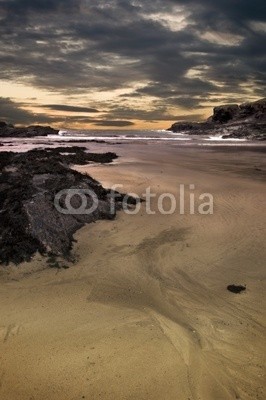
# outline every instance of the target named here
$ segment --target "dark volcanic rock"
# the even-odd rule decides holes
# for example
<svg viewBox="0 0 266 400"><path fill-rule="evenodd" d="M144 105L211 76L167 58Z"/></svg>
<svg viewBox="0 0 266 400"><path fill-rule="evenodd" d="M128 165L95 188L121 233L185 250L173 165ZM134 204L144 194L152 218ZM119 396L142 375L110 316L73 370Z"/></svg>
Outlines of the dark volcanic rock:
<svg viewBox="0 0 266 400"><path fill-rule="evenodd" d="M253 139L262 141L266 140L266 123L235 123L228 126L222 131L223 135L222 138L224 139L237 138L235 139L244 138Z"/></svg>
<svg viewBox="0 0 266 400"><path fill-rule="evenodd" d="M241 293L241 292L246 290L246 286L238 285L237 285L231 284L233 285L228 285L227 288L227 290L233 293L237 294Z"/></svg>
<svg viewBox="0 0 266 400"><path fill-rule="evenodd" d="M266 99L262 99L255 102L241 104L239 107L239 112L238 117L255 121L261 121L266 122Z"/></svg>
<svg viewBox="0 0 266 400"><path fill-rule="evenodd" d="M210 122L206 121L208 122L199 123L195 122L176 122L167 130L178 133L179 132L184 132L194 134L201 134L205 132L214 128L214 124Z"/></svg>
<svg viewBox="0 0 266 400"><path fill-rule="evenodd" d="M13 127L13 125L9 125L5 122L4 121L0 121L0 129L3 129L9 127L7 126L12 127Z"/></svg>
<svg viewBox="0 0 266 400"><path fill-rule="evenodd" d="M200 123L183 122L181 123L174 123L169 130L175 132L186 132L187 134L202 135L210 134L215 135L215 134L220 135L225 139L236 138L243 138L261 140L266 140L266 99L262 99L255 102L245 103L238 106L237 104L219 106L214 108L213 114L206 122Z"/></svg>
<svg viewBox="0 0 266 400"><path fill-rule="evenodd" d="M113 219L125 198L124 194L117 193L113 204L110 194L110 190L105 189L95 180L91 177L70 169L69 164L87 164L91 162L110 162L117 157L114 153L98 154L86 153L84 149L79 147L65 148L37 149L24 153L0 152L0 263L8 264L9 262L18 263L30 260L38 250L43 255L47 254L66 258L70 256L74 232L85 224L101 219ZM68 189L76 190L71 199L71 205L75 210L80 207L81 196L85 192L86 209L93 205L97 197L97 205L91 213L72 214L67 212L66 193L60 196L58 202L63 212L59 212L55 204L55 197L61 191ZM138 200L129 196L128 203L134 205ZM96 197L91 195L92 191Z"/></svg>
<svg viewBox="0 0 266 400"><path fill-rule="evenodd" d="M239 106L234 104L235 105L228 105L216 107L214 109L212 118L212 122L218 123L222 123L222 124L226 123L236 117L239 111Z"/></svg>
<svg viewBox="0 0 266 400"><path fill-rule="evenodd" d="M0 137L29 137L42 136L46 136L54 134L58 134L58 130L56 130L48 126L38 126L40 125L25 127L14 127L14 126L10 124L6 124L5 122L1 121L0 122Z"/></svg>

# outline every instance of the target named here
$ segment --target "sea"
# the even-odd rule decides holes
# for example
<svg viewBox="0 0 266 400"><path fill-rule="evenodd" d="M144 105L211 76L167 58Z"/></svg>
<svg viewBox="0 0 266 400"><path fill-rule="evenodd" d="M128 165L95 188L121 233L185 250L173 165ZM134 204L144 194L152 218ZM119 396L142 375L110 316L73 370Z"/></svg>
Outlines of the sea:
<svg viewBox="0 0 266 400"><path fill-rule="evenodd" d="M49 146L59 146L77 143L88 143L91 141L103 141L112 144L133 143L131 142L139 143L143 142L154 143L163 143L165 142L172 143L178 146L216 146L244 146L266 148L266 142L251 141L246 139L223 139L221 135L192 135L185 132L181 133L175 133L165 130L78 130L69 130L65 129L59 131L58 135L50 135L41 137L25 138L1 138L0 151L27 151L33 148Z"/></svg>
<svg viewBox="0 0 266 400"><path fill-rule="evenodd" d="M81 140L85 138L90 140L121 141L175 141L184 142L184 144L189 144L191 141L194 144L198 143L211 142L215 141L220 142L245 142L247 139L222 139L222 135L218 136L206 135L193 135L186 133L174 133L170 131L166 130L86 130L82 131L64 130L60 130L58 135L62 138L70 139L77 139Z"/></svg>

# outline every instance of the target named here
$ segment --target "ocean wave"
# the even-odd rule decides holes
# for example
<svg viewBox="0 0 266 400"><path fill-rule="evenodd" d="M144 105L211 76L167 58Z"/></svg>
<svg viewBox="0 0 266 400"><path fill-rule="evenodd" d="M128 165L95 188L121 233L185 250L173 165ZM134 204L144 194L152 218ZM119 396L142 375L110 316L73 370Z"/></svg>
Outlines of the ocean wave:
<svg viewBox="0 0 266 400"><path fill-rule="evenodd" d="M128 136L124 135L114 136L79 136L67 135L63 136L53 135L48 135L48 138L53 139L59 139L60 141L65 140L66 142L69 140L82 140L86 141L99 140L109 141L113 140L117 141L120 140L135 141L133 140L146 141L155 141L153 140L162 141L178 141L191 140L191 138L183 138L171 137L141 136Z"/></svg>
<svg viewBox="0 0 266 400"><path fill-rule="evenodd" d="M215 136L210 136L209 138L205 138L202 140L213 141L238 141L236 142L243 141L241 142L246 141L248 140L244 138L243 139L239 138L223 138L223 135L219 135Z"/></svg>

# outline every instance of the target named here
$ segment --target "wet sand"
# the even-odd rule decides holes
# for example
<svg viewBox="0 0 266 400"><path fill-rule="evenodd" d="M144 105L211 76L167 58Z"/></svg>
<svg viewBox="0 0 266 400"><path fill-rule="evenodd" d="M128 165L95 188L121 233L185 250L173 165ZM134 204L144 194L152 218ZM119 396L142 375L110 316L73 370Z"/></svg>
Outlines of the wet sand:
<svg viewBox="0 0 266 400"><path fill-rule="evenodd" d="M266 190L264 181L266 168L265 153L258 151L237 151L225 149L182 147L172 144L132 144L108 147L108 151L114 151L121 155L119 161L111 165L75 167L80 171L88 172L108 188L113 184L123 184L120 190L141 195L149 185L156 196L152 201L151 208L156 211L158 196L165 192L173 193L179 200L179 184L195 184L195 199L202 193L209 192L214 196L214 215L190 215L187 208L184 215L145 214L145 203L137 215L130 215L120 212L116 221L103 221L88 225L76 233L75 252L78 258L77 264L66 270L47 269L39 256L32 263L16 268L9 268L1 274L0 297L0 398L11 400L74 400L83 399L194 400L265 399L265 394L265 314L265 198ZM247 284L247 290L241 294L233 294L226 290L227 284ZM99 151L106 150L106 146L94 144L89 148ZM191 193L187 189L186 200Z"/></svg>

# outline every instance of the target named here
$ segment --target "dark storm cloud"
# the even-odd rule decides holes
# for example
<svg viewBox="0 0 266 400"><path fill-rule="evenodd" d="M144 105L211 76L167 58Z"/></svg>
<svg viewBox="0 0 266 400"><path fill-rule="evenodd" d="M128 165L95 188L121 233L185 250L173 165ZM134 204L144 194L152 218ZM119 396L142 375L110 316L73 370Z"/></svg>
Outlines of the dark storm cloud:
<svg viewBox="0 0 266 400"><path fill-rule="evenodd" d="M104 118L98 119L89 118L86 116L81 116L71 115L66 117L56 116L51 116L44 113L33 113L23 108L23 104L16 103L9 98L0 97L0 121L4 121L9 123L23 125L29 125L38 123L42 123L46 124L51 123L60 123L63 127L76 122L85 123L90 123L96 126L117 127L125 127L132 126L135 124L133 122L125 120L109 120Z"/></svg>
<svg viewBox="0 0 266 400"><path fill-rule="evenodd" d="M29 124L33 121L33 114L25 110L20 106L12 101L8 98L6 98L0 97L0 120L3 121L10 123Z"/></svg>
<svg viewBox="0 0 266 400"><path fill-rule="evenodd" d="M183 78L182 82L179 82L174 86L168 83L153 83L141 89L139 89L132 95L139 94L140 96L145 95L154 96L160 98L171 101L173 98L180 99L180 102L185 99L189 97L190 98L197 96L202 96L203 98L210 93L219 90L215 85L207 81L203 81L197 78L193 79Z"/></svg>
<svg viewBox="0 0 266 400"><path fill-rule="evenodd" d="M52 104L50 105L43 105L42 108L45 108L56 111L77 112L96 113L100 112L96 109L87 107L76 106L64 105L56 105Z"/></svg>
<svg viewBox="0 0 266 400"><path fill-rule="evenodd" d="M231 24L242 26L246 21L253 20L262 21L266 15L265 4L264 0L253 0L252 2L249 0L221 0L217 1L209 0L168 0L173 4L181 4L193 7L194 13L198 15L197 23L201 26L218 26L216 25L227 27Z"/></svg>
<svg viewBox="0 0 266 400"><path fill-rule="evenodd" d="M113 0L107 1L75 0L0 0L0 10L2 17L0 27L0 61L1 65L0 78L7 80L22 80L39 87L67 94L91 93L131 87L136 83L142 83L143 87L122 98L120 101L153 96L150 104L198 109L211 96L239 97L248 96L243 84L253 82L253 96L261 96L265 87L265 33L253 24L265 20L265 3L261 0L223 0L219 1L207 0L146 0L145 2L136 0ZM183 29L178 30L166 25L162 16L178 17L180 13L185 15L187 26ZM207 68L202 69L200 75L187 77L187 72L203 66ZM136 109L133 117L145 118L141 112ZM207 34L216 35L217 41L208 40ZM61 111L79 111L74 109L60 108ZM239 43L234 43L234 38L239 38ZM228 43L222 43L228 37ZM178 18L176 26L180 23Z"/></svg>
<svg viewBox="0 0 266 400"><path fill-rule="evenodd" d="M38 123L42 123L46 124L49 123L53 123L64 122L65 118L60 118L50 116L44 113L40 113L36 114L29 111L23 108L24 104L17 103L13 101L9 98L0 97L0 120L9 123L23 125L29 125Z"/></svg>
<svg viewBox="0 0 266 400"><path fill-rule="evenodd" d="M15 14L20 14L20 13L24 14L30 12L41 12L45 13L53 11L53 12L59 10L63 8L68 11L77 9L79 7L80 1L74 0L0 0L0 8L1 10Z"/></svg>
<svg viewBox="0 0 266 400"><path fill-rule="evenodd" d="M183 115L172 115L167 112L167 108L160 104L152 110L146 111L147 110L135 109L124 106L118 107L120 106L111 106L109 114L104 116L111 118L133 119L137 119L145 121L163 121L186 120L191 120L195 121L201 118L201 114Z"/></svg>
<svg viewBox="0 0 266 400"><path fill-rule="evenodd" d="M107 120L104 120L100 121L94 122L94 125L98 126L107 127L126 127L135 125L134 123L130 121L125 121Z"/></svg>
<svg viewBox="0 0 266 400"><path fill-rule="evenodd" d="M109 120L105 118L108 116L104 116L100 119L89 118L85 116L70 116L63 119L59 119L60 122L64 122L66 125L74 122L85 123L89 123L98 126L105 126L122 127L133 126L134 124L133 122L122 119L124 120L111 119Z"/></svg>

